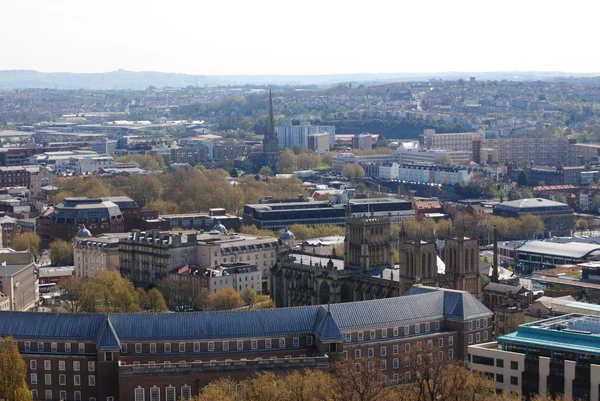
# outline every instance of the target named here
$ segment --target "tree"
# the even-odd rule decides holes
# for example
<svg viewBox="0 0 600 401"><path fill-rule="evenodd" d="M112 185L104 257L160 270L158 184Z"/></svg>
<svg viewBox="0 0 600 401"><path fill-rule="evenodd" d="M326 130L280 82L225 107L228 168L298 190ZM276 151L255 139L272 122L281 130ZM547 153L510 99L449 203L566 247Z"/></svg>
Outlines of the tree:
<svg viewBox="0 0 600 401"><path fill-rule="evenodd" d="M257 302L258 297L255 290L251 288L247 288L242 292L241 297L245 305L252 305Z"/></svg>
<svg viewBox="0 0 600 401"><path fill-rule="evenodd" d="M143 310L150 312L167 312L168 310L165 300L161 292L156 288L152 288L146 292L142 288L143 296L139 292L140 306ZM140 290L138 287L138 291Z"/></svg>
<svg viewBox="0 0 600 401"><path fill-rule="evenodd" d="M392 400L391 393L392 385L380 367L382 361L377 358L362 358L359 360L346 359L336 363L333 377L332 384L329 388L331 398L336 401L356 400L357 401L383 401Z"/></svg>
<svg viewBox="0 0 600 401"><path fill-rule="evenodd" d="M57 285L64 293L61 298L67 302L66 311L76 313L80 312L82 307L82 302L84 279L76 276L71 276L60 279Z"/></svg>
<svg viewBox="0 0 600 401"><path fill-rule="evenodd" d="M596 194L593 198L591 204L590 211L594 213L598 213L600 210L600 194Z"/></svg>
<svg viewBox="0 0 600 401"><path fill-rule="evenodd" d="M342 169L342 175L346 178L361 178L365 176L365 172L363 168L359 164L355 163L345 163Z"/></svg>
<svg viewBox="0 0 600 401"><path fill-rule="evenodd" d="M517 185L520 187L528 187L529 184L527 175L526 175L525 171L521 171L518 176L517 181Z"/></svg>
<svg viewBox="0 0 600 401"><path fill-rule="evenodd" d="M525 238L530 239L536 238L540 235L544 233L544 223L540 217L532 214L526 214L519 217L519 220L521 224L522 234Z"/></svg>
<svg viewBox="0 0 600 401"><path fill-rule="evenodd" d="M259 171L259 175L265 177L269 177L273 175L273 172L270 167L266 166L262 166Z"/></svg>
<svg viewBox="0 0 600 401"><path fill-rule="evenodd" d="M209 306L209 295L208 290L204 289L202 289L194 301L194 307L196 310L203 311L207 310Z"/></svg>
<svg viewBox="0 0 600 401"><path fill-rule="evenodd" d="M226 310L238 308L244 305L241 297L232 287L228 286L219 290L215 293L209 296L209 305L212 310Z"/></svg>
<svg viewBox="0 0 600 401"><path fill-rule="evenodd" d="M453 162L452 158L447 154L445 154L441 157L440 162L441 164L446 165L451 165Z"/></svg>
<svg viewBox="0 0 600 401"><path fill-rule="evenodd" d="M12 246L14 250L21 251L29 251L33 256L35 261L38 262L41 255L41 241L40 236L33 232L25 232L15 237L12 242Z"/></svg>
<svg viewBox="0 0 600 401"><path fill-rule="evenodd" d="M141 309L139 303L139 296L131 282L122 277L118 271L114 270L98 270L91 279L84 281L80 302L82 306L80 311L89 312L116 313L119 312L139 312Z"/></svg>
<svg viewBox="0 0 600 401"><path fill-rule="evenodd" d="M210 383L210 385L204 387L198 396L193 398L194 401L234 401L238 400L237 382L234 381L228 378L222 378Z"/></svg>
<svg viewBox="0 0 600 401"><path fill-rule="evenodd" d="M31 401L32 395L26 382L27 368L25 363L20 354L17 343L15 343L12 337L8 337L0 341L0 398L11 401Z"/></svg>
<svg viewBox="0 0 600 401"><path fill-rule="evenodd" d="M576 221L575 226L578 231L579 229L582 235L587 228L588 230L588 222L587 220L583 218L580 218Z"/></svg>
<svg viewBox="0 0 600 401"><path fill-rule="evenodd" d="M73 246L69 242L62 240L58 239L51 242L49 248L51 261L54 266L68 266L73 264Z"/></svg>

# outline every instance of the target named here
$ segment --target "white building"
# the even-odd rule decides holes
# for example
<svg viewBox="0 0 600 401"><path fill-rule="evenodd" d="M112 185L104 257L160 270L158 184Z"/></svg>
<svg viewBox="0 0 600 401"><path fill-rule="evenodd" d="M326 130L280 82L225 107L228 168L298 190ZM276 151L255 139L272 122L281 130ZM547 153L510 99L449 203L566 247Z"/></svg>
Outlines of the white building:
<svg viewBox="0 0 600 401"><path fill-rule="evenodd" d="M400 147L396 149L395 153L398 157L398 162L404 164L442 164L449 159L453 163L461 164L469 162L472 158L472 152L470 151L447 150L441 149L432 149L410 148Z"/></svg>
<svg viewBox="0 0 600 401"><path fill-rule="evenodd" d="M311 125L308 123L302 123L299 125L293 125L291 120L283 122L280 126L275 127L280 146L288 147L292 147L298 143L308 150L308 139L309 135L314 134L327 133L329 136L329 143L332 147L335 143L335 126L321 126Z"/></svg>
<svg viewBox="0 0 600 401"><path fill-rule="evenodd" d="M383 163L383 164L379 166L379 178L385 180L397 180L399 175L399 169L400 165L398 163L392 162L394 163Z"/></svg>
<svg viewBox="0 0 600 401"><path fill-rule="evenodd" d="M463 185L467 184L472 179L472 173L466 168L454 167L456 166L446 167L422 165L407 165L403 164L399 166L398 181L405 181L423 184L450 185L458 184Z"/></svg>
<svg viewBox="0 0 600 401"><path fill-rule="evenodd" d="M116 162L112 156L73 156L65 160L57 160L55 166L56 174L91 174L95 173L101 169L113 168L116 167Z"/></svg>
<svg viewBox="0 0 600 401"><path fill-rule="evenodd" d="M479 132L455 133L437 133L432 129L425 129L420 139L421 145L423 148L430 149L444 149L466 151L471 152L473 148L473 140L478 139L483 139L483 133Z"/></svg>
<svg viewBox="0 0 600 401"><path fill-rule="evenodd" d="M229 264L224 264L216 268L208 269L205 274L209 279L209 293L214 293L226 287L231 287L240 294L249 289L253 290L258 293L262 293L262 285L261 274L257 266L243 263L231 263Z"/></svg>
<svg viewBox="0 0 600 401"><path fill-rule="evenodd" d="M328 133L319 133L315 134L310 134L308 137L308 145L307 149L313 151L318 154L321 154L329 151L330 145L330 137Z"/></svg>

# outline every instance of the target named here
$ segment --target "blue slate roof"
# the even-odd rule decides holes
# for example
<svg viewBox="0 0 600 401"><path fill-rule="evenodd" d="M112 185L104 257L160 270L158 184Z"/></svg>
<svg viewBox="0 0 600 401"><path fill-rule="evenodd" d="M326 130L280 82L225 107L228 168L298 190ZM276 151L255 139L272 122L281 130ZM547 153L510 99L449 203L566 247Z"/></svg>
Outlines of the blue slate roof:
<svg viewBox="0 0 600 401"><path fill-rule="evenodd" d="M398 326L446 318L455 319L470 319L492 316L491 312L473 296L466 292L418 286L410 290L405 296L385 299L335 304L327 308L319 305L299 307L258 310L251 311L245 310L216 312L111 314L107 316L102 314L58 314L42 313L0 312L0 337L11 335L18 338L71 340L76 341L95 341L98 350L119 350L121 341L151 341L208 340L244 338L277 337L313 334L323 341L343 341L342 331Z"/></svg>
<svg viewBox="0 0 600 401"><path fill-rule="evenodd" d="M97 314L42 313L22 312L2 312L0 315L0 336L6 336L10 335L18 338L29 339L46 339L50 340L55 339L90 341L96 340L99 330L105 315Z"/></svg>

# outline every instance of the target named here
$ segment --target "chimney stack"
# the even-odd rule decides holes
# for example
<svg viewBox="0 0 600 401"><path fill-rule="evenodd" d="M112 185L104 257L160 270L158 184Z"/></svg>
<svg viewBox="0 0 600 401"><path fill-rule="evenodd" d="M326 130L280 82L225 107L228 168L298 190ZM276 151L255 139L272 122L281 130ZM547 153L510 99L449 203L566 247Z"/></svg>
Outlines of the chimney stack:
<svg viewBox="0 0 600 401"><path fill-rule="evenodd" d="M494 283L498 283L499 279L498 264L498 250L497 241L498 243L497 235L498 231L497 229L497 225L494 225L493 234L493 239L494 243L493 246L493 259L492 266L493 268L491 280Z"/></svg>

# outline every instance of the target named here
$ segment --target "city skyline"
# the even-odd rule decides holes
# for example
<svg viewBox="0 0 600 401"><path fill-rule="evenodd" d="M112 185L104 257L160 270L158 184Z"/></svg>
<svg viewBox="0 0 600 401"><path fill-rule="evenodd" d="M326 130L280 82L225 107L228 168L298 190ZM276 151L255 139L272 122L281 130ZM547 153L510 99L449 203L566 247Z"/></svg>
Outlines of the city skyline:
<svg viewBox="0 0 600 401"><path fill-rule="evenodd" d="M594 73L600 71L600 55L591 52L584 38L593 36L594 5L585 4L586 13L578 13L577 1L568 8L538 1L524 2L510 1L484 7L472 1L432 2L426 8L417 4L391 4L375 2L368 8L336 1L322 2L308 1L297 7L285 9L275 2L268 1L198 4L175 1L166 6L163 2L113 1L84 6L71 0L50 3L34 0L26 3L10 0L0 4L0 13L6 17L0 27L0 35L6 38L0 70L34 70L46 72L103 72L121 69L136 71L153 71L207 75L300 75L378 73L434 73L468 71L556 71L571 73Z"/></svg>

